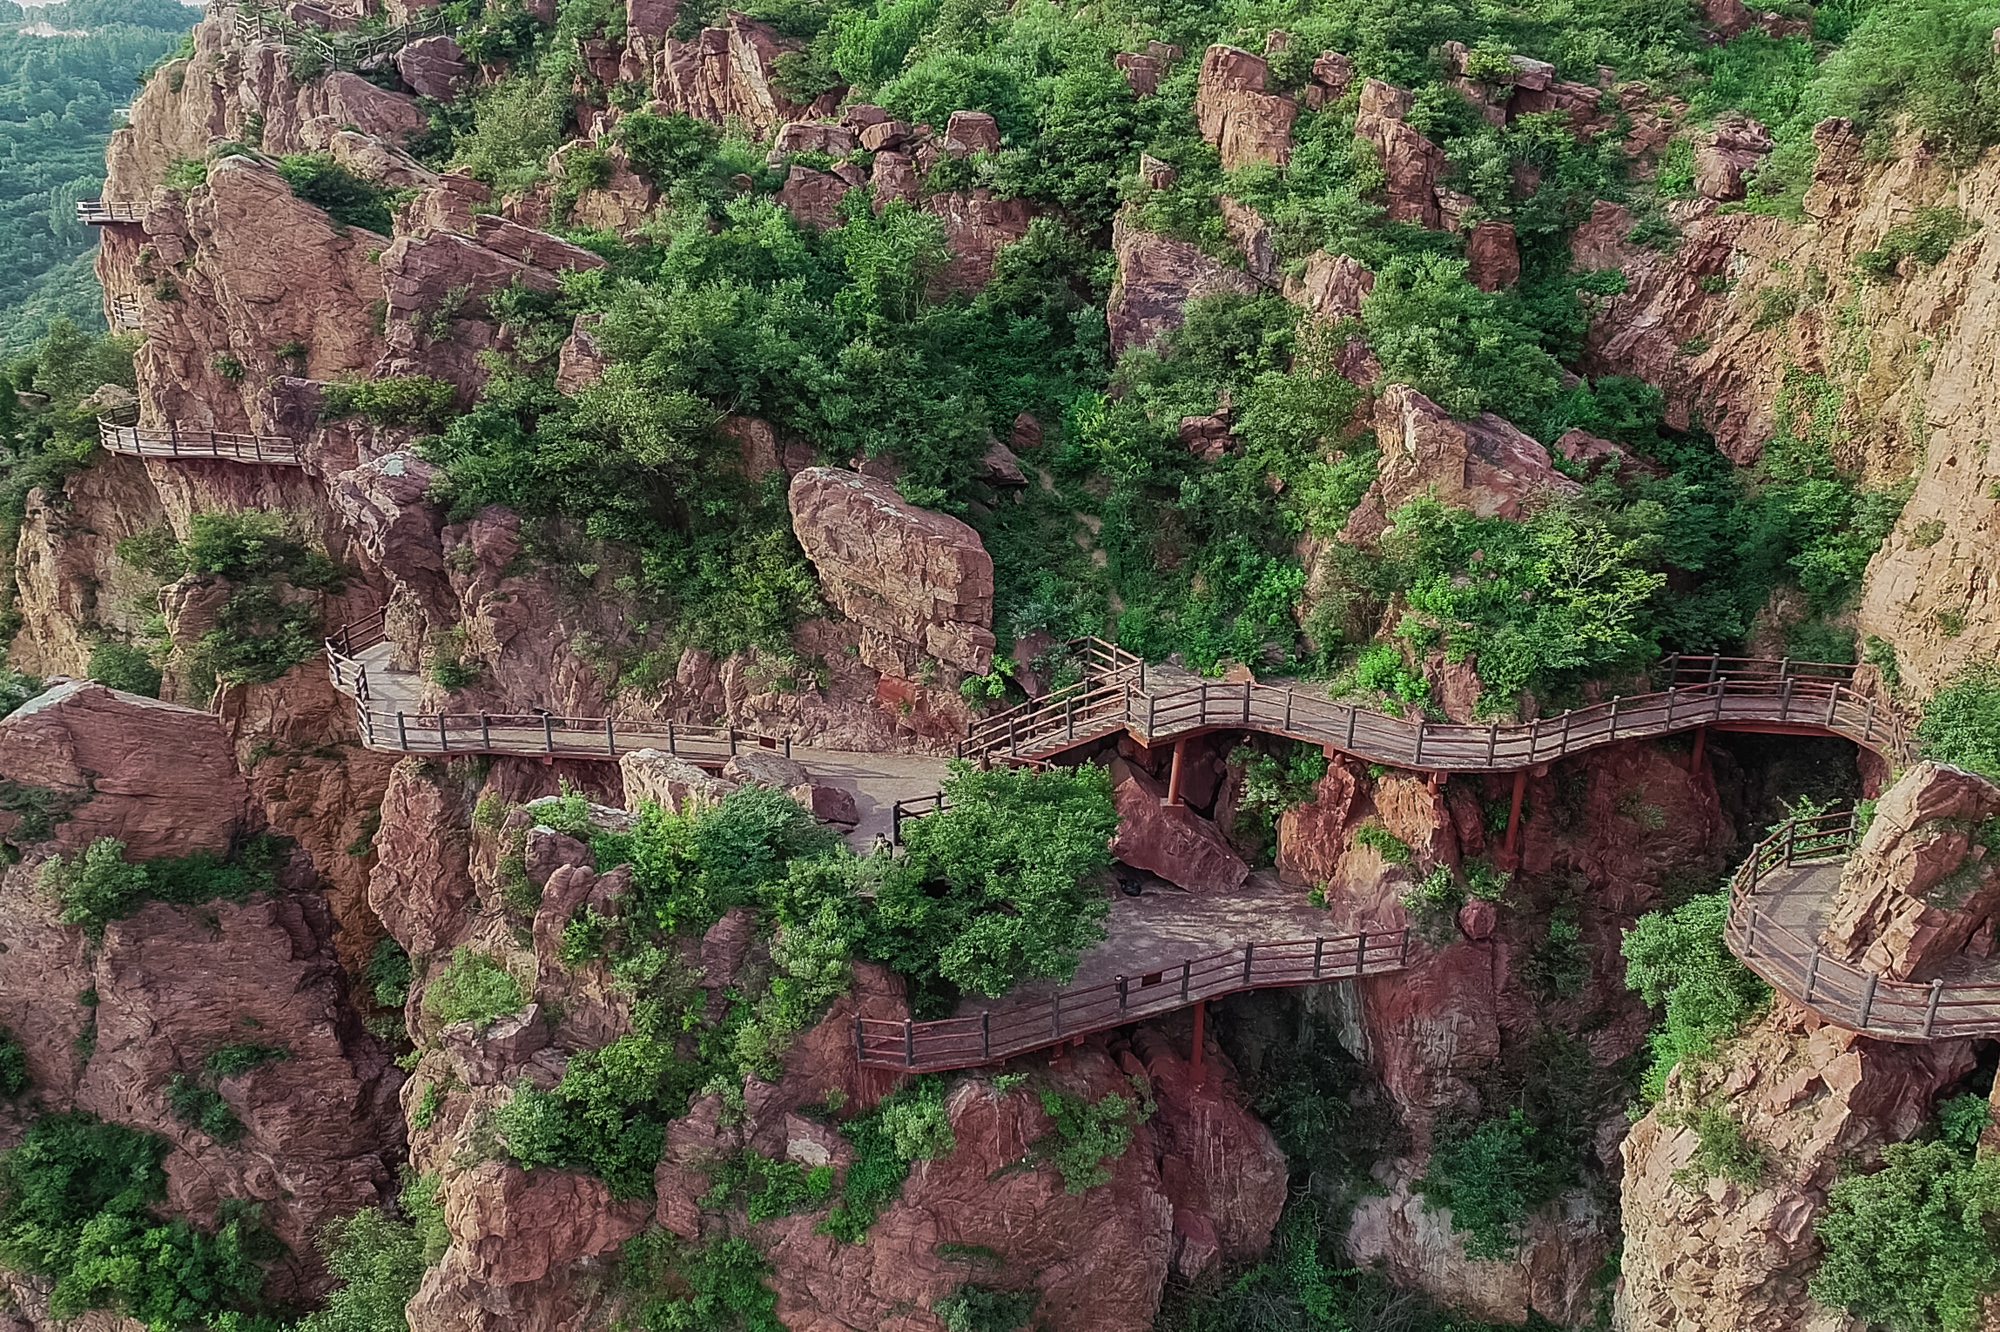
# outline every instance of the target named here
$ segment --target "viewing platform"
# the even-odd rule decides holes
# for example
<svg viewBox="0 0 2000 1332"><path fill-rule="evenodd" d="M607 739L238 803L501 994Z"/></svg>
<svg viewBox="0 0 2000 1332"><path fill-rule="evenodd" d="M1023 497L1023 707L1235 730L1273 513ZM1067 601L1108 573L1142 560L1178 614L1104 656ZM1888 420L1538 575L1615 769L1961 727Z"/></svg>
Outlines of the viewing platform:
<svg viewBox="0 0 2000 1332"><path fill-rule="evenodd" d="M137 457L178 460L217 460L273 466L302 466L304 462L297 444L286 437L184 428L171 423L157 429L99 419L100 444L108 451Z"/></svg>
<svg viewBox="0 0 2000 1332"><path fill-rule="evenodd" d="M76 205L78 221L88 226L142 222L150 205L141 203L94 200L79 200Z"/></svg>

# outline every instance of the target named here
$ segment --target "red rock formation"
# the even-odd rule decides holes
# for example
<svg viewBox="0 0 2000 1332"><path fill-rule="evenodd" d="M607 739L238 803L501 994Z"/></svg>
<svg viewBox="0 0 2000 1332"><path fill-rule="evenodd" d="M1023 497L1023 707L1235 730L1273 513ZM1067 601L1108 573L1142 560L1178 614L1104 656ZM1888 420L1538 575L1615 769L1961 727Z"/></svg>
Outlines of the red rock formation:
<svg viewBox="0 0 2000 1332"><path fill-rule="evenodd" d="M1196 120L1204 141L1218 148L1225 171L1255 160L1283 166L1289 160L1291 127L1298 110L1291 96L1266 92L1269 64L1261 57L1235 47L1218 45L1207 48L1202 63L1195 105Z"/></svg>
<svg viewBox="0 0 2000 1332"><path fill-rule="evenodd" d="M1813 1229L1831 1184L1887 1142L1908 1138L1930 1114L1934 1098L1970 1070L1974 1061L1969 1043L1888 1044L1817 1025L1781 997L1770 1017L1695 1067L1684 1065L1669 1078L1663 1101L1633 1127L1623 1146L1623 1282L1618 1301L1621 1325L1642 1330L1754 1328L1796 1332L1820 1326L1820 1312L1805 1291L1821 1255ZM1678 1184L1673 1175L1687 1168L1699 1143L1690 1112L1704 1105L1717 1106L1737 1122L1764 1162L1757 1183L1747 1186L1717 1178Z"/></svg>
<svg viewBox="0 0 2000 1332"><path fill-rule="evenodd" d="M1986 864L1986 847L1977 841L1983 824L2000 815L2000 786L1973 773L1925 759L1913 766L1881 796L1873 821L1843 869L1822 940L1832 955L1898 980L1929 980L1958 955L2000 906L2000 865Z"/></svg>
<svg viewBox="0 0 2000 1332"><path fill-rule="evenodd" d="M789 502L796 534L808 557L815 562L827 599L862 626L861 658L875 669L910 680L916 677L926 656L955 669L984 674L996 641L990 629L993 596L992 563L976 533L959 520L909 506L885 483L837 469L817 467L801 471L791 482Z"/></svg>
<svg viewBox="0 0 2000 1332"><path fill-rule="evenodd" d="M1445 166L1443 151L1403 120L1413 103L1413 94L1372 78L1364 81L1355 128L1356 137L1371 143L1377 151L1388 179L1388 216L1391 220L1412 222L1434 229L1442 222L1436 195L1437 181Z"/></svg>
<svg viewBox="0 0 2000 1332"><path fill-rule="evenodd" d="M1745 173L1751 170L1772 150L1773 140L1763 125L1749 118L1736 117L1719 121L1713 130L1698 140L1695 149L1695 187L1701 197L1722 201L1739 200L1745 196Z"/></svg>
<svg viewBox="0 0 2000 1332"><path fill-rule="evenodd" d="M1468 277L1481 291L1495 291L1514 284L1520 277L1520 261L1513 223L1487 219L1475 225L1467 240Z"/></svg>
<svg viewBox="0 0 2000 1332"><path fill-rule="evenodd" d="M409 42L396 53L395 64L400 77L419 95L448 102L470 77L472 71L456 41L448 36L432 36Z"/></svg>
<svg viewBox="0 0 2000 1332"><path fill-rule="evenodd" d="M1376 407L1375 426L1382 453L1378 477L1350 518L1345 531L1348 540L1372 540L1388 527L1389 516L1407 500L1429 492L1444 504L1484 516L1518 517L1540 496L1574 494L1580 487L1554 469L1546 448L1493 413L1484 413L1470 421L1455 421L1437 405L1407 386L1391 385Z"/></svg>
<svg viewBox="0 0 2000 1332"><path fill-rule="evenodd" d="M1192 892L1218 892L1240 887L1250 870L1213 824L1184 805L1165 805L1166 788L1144 771L1120 758L1112 760L1111 775L1120 822L1111 847L1113 855L1129 865L1155 873L1167 881Z"/></svg>
<svg viewBox="0 0 2000 1332"><path fill-rule="evenodd" d="M1304 99L1308 108L1317 110L1342 98L1352 83L1355 71L1352 59L1340 52L1324 51L1316 58L1311 71L1311 81L1305 90Z"/></svg>
<svg viewBox="0 0 2000 1332"><path fill-rule="evenodd" d="M628 28L628 60L651 71L655 98L663 111L679 112L720 125L738 119L761 137L786 121L796 119L805 107L783 96L773 85L777 57L798 45L779 38L772 29L739 13L729 12L725 26L706 28L687 43L664 37L651 26L656 15Z"/></svg>
<svg viewBox="0 0 2000 1332"><path fill-rule="evenodd" d="M1020 198L996 199L987 188L933 195L922 203L923 209L944 219L945 239L953 257L932 283L936 291L976 292L991 279L995 257L1000 248L1026 236L1033 215L1028 201Z"/></svg>
<svg viewBox="0 0 2000 1332"><path fill-rule="evenodd" d="M802 226L823 230L836 226L840 219L840 203L850 186L847 181L835 175L795 163L791 167L777 198L780 205L787 209Z"/></svg>
<svg viewBox="0 0 2000 1332"><path fill-rule="evenodd" d="M1339 320L1359 318L1363 300L1374 285L1375 275L1350 256L1334 256L1321 249L1308 257L1303 275L1299 279L1286 278L1285 293L1287 299L1301 305L1313 316Z"/></svg>
<svg viewBox="0 0 2000 1332"><path fill-rule="evenodd" d="M1115 352L1149 345L1182 324L1184 306L1191 299L1227 292L1253 294L1260 290L1256 281L1243 271L1220 264L1193 245L1139 229L1120 215L1113 224L1113 247L1118 257L1118 276L1110 295L1108 318L1111 346Z"/></svg>

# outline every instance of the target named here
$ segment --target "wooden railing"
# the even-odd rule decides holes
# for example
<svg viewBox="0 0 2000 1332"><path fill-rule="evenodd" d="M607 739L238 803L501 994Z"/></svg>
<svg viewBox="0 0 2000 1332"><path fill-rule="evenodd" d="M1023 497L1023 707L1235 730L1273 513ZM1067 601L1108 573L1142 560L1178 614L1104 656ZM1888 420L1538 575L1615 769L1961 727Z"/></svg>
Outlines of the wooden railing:
<svg viewBox="0 0 2000 1332"><path fill-rule="evenodd" d="M275 42L313 55L328 69L354 70L367 60L396 51L416 39L447 32L451 21L441 9L428 9L409 23L374 32L331 32L296 22L275 11L245 7L237 12L234 24L235 33L246 40Z"/></svg>
<svg viewBox="0 0 2000 1332"><path fill-rule="evenodd" d="M1831 901L1838 882L1827 883L1826 861L1846 858L1858 839L1854 814L1842 813L1788 821L1758 845L1732 878L1726 939L1731 951L1764 980L1802 1006L1838 1026L1888 1040L1921 1041L2000 1035L2000 983L1933 980L1926 982L1901 981L1828 955L1815 932L1810 938L1774 918L1780 901L1794 892L1811 891ZM1811 890L1803 888L1799 880L1807 865L1817 871Z"/></svg>
<svg viewBox="0 0 2000 1332"><path fill-rule="evenodd" d="M141 203L95 200L79 200L76 205L78 219L81 223L92 226L116 223L135 223L143 221L149 206Z"/></svg>
<svg viewBox="0 0 2000 1332"><path fill-rule="evenodd" d="M498 754L614 761L625 752L655 748L698 765L714 766L743 751L761 749L791 754L791 740L733 727L677 723L621 723L611 717L565 717L540 709L522 713L433 713L395 707L395 688L385 689L380 673L373 675L361 654L388 641L384 610L342 627L325 641L330 676L335 686L355 700L358 724L366 748L418 754Z"/></svg>
<svg viewBox="0 0 2000 1332"><path fill-rule="evenodd" d="M110 296L108 302L110 324L115 328L126 331L137 331L143 327L142 308L138 296L131 293L115 293Z"/></svg>
<svg viewBox="0 0 2000 1332"><path fill-rule="evenodd" d="M910 1071L934 1071L979 1066L1216 997L1245 990L1310 984L1396 972L1407 965L1407 930L1250 943L1198 957L1163 962L1157 970L1090 986L1057 990L1050 998L992 1009L975 1016L926 1021L856 1018L855 1048L861 1065Z"/></svg>
<svg viewBox="0 0 2000 1332"><path fill-rule="evenodd" d="M1079 742L1125 728L1148 743L1212 727L1255 730L1326 745L1374 762L1421 770L1454 771L1509 770L1544 763L1599 745L1712 725L1765 724L1840 734L1903 764L1915 754L1900 713L1855 690L1839 672L1852 668L1750 659L1674 657L1670 669L1670 686L1653 693L1619 698L1523 724L1465 725L1395 717L1374 708L1330 702L1318 691L1287 686L1201 682L1165 692L1148 689L1144 666L1122 664L1049 697L986 720L958 748L963 757L1044 758Z"/></svg>
<svg viewBox="0 0 2000 1332"><path fill-rule="evenodd" d="M134 456L189 460L222 460L264 465L303 466L299 445L286 437L190 429L171 424L161 428L148 428L99 419L100 441L105 450Z"/></svg>

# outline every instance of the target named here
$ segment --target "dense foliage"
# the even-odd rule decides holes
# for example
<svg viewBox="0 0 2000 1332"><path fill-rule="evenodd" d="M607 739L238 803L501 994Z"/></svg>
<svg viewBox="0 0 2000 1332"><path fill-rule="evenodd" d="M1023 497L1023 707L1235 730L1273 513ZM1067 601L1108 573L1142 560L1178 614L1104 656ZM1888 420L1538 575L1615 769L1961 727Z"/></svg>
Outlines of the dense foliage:
<svg viewBox="0 0 2000 1332"><path fill-rule="evenodd" d="M9 260L0 272L0 362L23 355L60 318L86 329L102 329L101 297L89 263L97 238L75 218L75 202L98 197L104 176L104 145L134 93L134 79L177 46L200 14L174 0L60 0L25 10L11 2L0 7L0 252ZM58 35L24 35L11 25L44 23Z"/></svg>
<svg viewBox="0 0 2000 1332"><path fill-rule="evenodd" d="M178 1332L222 1324L237 1332L264 1332L277 1324L263 1315L264 1265L281 1256L284 1246L257 1219L255 1208L225 1201L216 1231L202 1231L183 1219L158 1220L151 1208L166 1198L165 1139L76 1112L41 1117L13 1149L0 1156L0 1265L51 1279L50 1312L66 1319L91 1309L114 1309L145 1324L153 1332Z"/></svg>
<svg viewBox="0 0 2000 1332"><path fill-rule="evenodd" d="M1722 937L1729 904L1726 891L1697 896L1676 909L1643 914L1625 937L1621 948L1628 962L1627 984L1663 1013L1650 1038L1654 1062L1644 1077L1643 1092L1650 1099L1659 1096L1667 1075L1682 1059L1709 1054L1717 1041L1731 1035L1769 1000L1770 990L1728 951Z"/></svg>
<svg viewBox="0 0 2000 1332"><path fill-rule="evenodd" d="M152 901L192 906L216 900L243 901L252 893L276 887L276 872L290 853L287 840L269 835L248 838L225 855L200 850L181 857L160 857L134 862L125 860L126 844L110 838L98 838L82 851L67 859L58 855L44 863L39 885L60 903L62 923L80 925L92 939L100 939L108 923L130 916Z"/></svg>
<svg viewBox="0 0 2000 1332"><path fill-rule="evenodd" d="M1927 698L1917 734L1927 756L2000 779L2000 668L1989 664L1972 666Z"/></svg>
<svg viewBox="0 0 2000 1332"><path fill-rule="evenodd" d="M1935 1139L1886 1144L1878 1170L1846 1176L1834 1185L1815 1229L1826 1251L1810 1287L1814 1299L1892 1332L1970 1332L1981 1325L1982 1303L2000 1284L2000 1156L1974 1154L1989 1114L1984 1097L1968 1096L1941 1106L1940 1133Z"/></svg>

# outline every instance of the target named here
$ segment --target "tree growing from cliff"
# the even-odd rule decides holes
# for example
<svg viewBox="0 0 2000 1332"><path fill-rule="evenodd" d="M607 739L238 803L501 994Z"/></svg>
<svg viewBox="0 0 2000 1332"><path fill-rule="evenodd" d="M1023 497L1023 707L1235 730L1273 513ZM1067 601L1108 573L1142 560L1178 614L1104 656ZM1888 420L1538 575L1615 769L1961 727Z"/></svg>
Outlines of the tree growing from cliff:
<svg viewBox="0 0 2000 1332"><path fill-rule="evenodd" d="M1642 1093L1648 1101L1660 1096L1667 1076L1682 1059L1709 1054L1717 1042L1731 1035L1769 1001L1771 990L1729 952L1722 937L1729 907L1726 891L1698 896L1677 909L1645 913L1626 934L1621 949L1628 962L1626 984L1663 1013L1650 1038L1653 1060L1642 1082Z"/></svg>
<svg viewBox="0 0 2000 1332"><path fill-rule="evenodd" d="M1926 700L1917 732L1927 756L2000 779L2000 668L1987 663L1971 666Z"/></svg>
<svg viewBox="0 0 2000 1332"><path fill-rule="evenodd" d="M888 871L877 894L870 950L910 980L915 1002L934 1012L948 1007L954 991L1000 996L1024 979L1040 977L1066 981L1073 976L1082 951L1105 936L1102 922L1110 908L1100 876L1112 863L1108 843L1119 823L1105 771L1096 767L1042 772L1005 767L983 772L956 761L943 785L949 808L904 825L908 855Z"/></svg>

